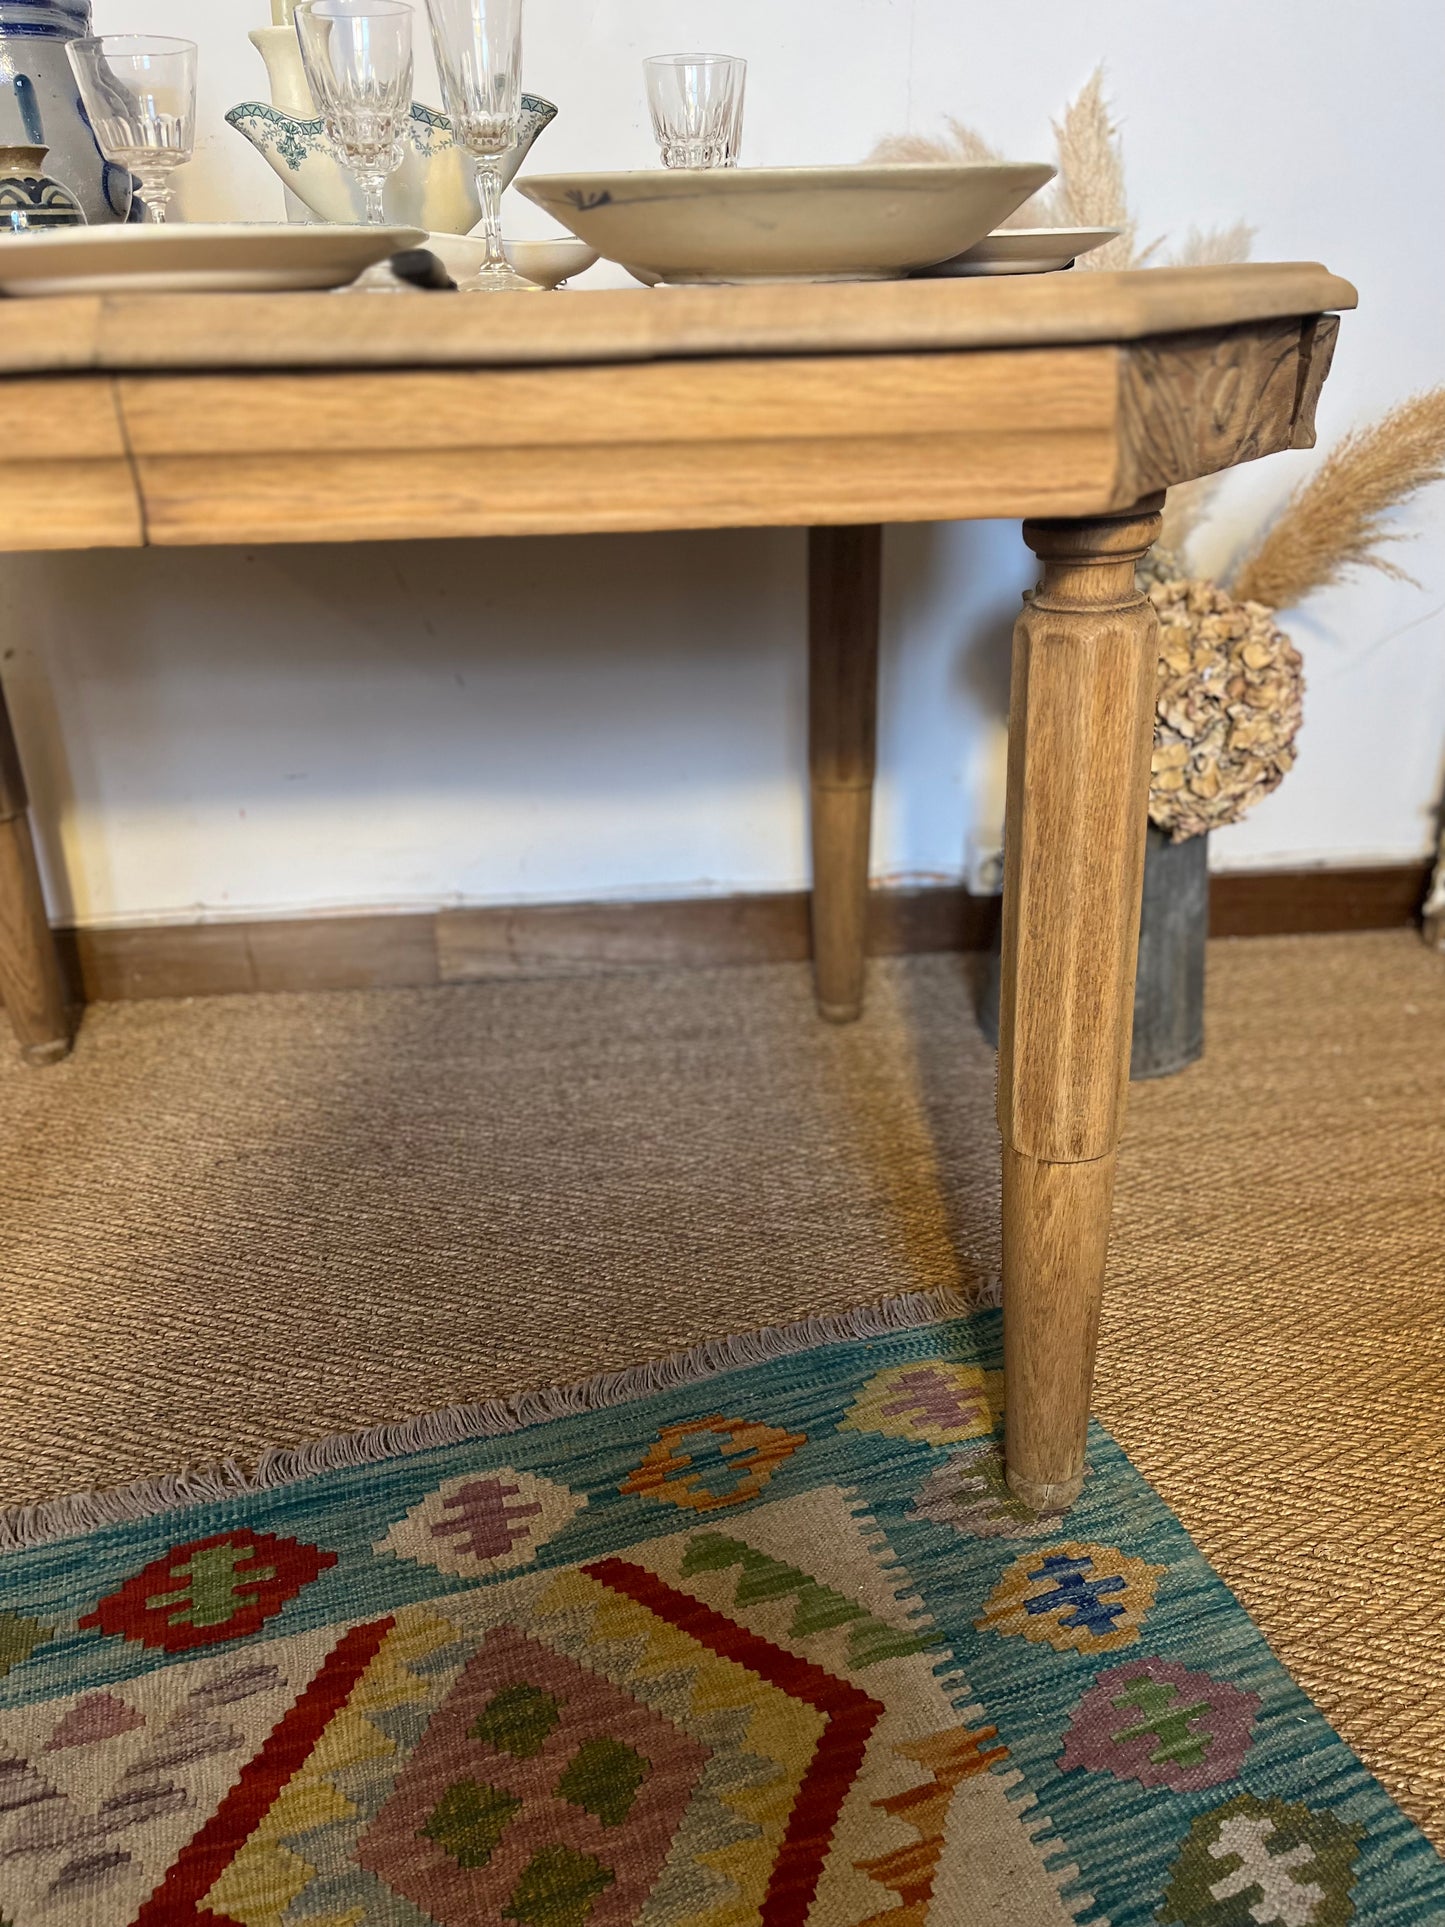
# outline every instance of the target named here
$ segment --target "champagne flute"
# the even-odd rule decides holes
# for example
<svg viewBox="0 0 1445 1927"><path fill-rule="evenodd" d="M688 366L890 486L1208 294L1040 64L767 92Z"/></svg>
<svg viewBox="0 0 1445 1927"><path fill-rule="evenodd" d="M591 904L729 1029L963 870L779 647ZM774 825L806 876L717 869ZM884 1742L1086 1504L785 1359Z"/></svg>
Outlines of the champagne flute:
<svg viewBox="0 0 1445 1927"><path fill-rule="evenodd" d="M165 225L174 193L174 172L192 159L195 141L198 48L192 41L158 36L119 35L82 38L68 43L66 53L99 149L107 160L137 176L148 222Z"/></svg>
<svg viewBox="0 0 1445 1927"><path fill-rule="evenodd" d="M412 8L402 0L301 0L295 10L295 25L307 78L329 136L363 190L366 225L385 226L384 194L387 182L402 160L402 141L409 127L413 87Z"/></svg>
<svg viewBox="0 0 1445 1927"><path fill-rule="evenodd" d="M536 291L535 286L513 271L503 250L501 222L502 160L521 135L521 67L523 0L427 0L434 46L446 109L451 119L456 143L473 156L483 214L479 231L485 245L485 258L477 273L458 284L463 292Z"/></svg>

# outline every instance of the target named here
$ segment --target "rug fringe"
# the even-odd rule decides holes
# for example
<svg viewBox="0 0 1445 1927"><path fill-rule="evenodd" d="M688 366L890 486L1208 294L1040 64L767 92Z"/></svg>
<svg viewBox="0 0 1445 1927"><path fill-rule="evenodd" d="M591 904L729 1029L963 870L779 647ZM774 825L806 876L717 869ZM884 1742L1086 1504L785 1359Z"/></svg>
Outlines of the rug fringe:
<svg viewBox="0 0 1445 1927"><path fill-rule="evenodd" d="M157 1515L284 1487L325 1473L376 1464L475 1439L504 1436L541 1423L589 1413L830 1344L913 1330L999 1305L999 1282L992 1278L973 1287L905 1294L841 1314L814 1318L702 1344L689 1350L564 1387L548 1388L476 1404L456 1406L404 1422L326 1438L294 1448L265 1452L251 1467L231 1458L217 1465L0 1511L0 1554L28 1550L112 1526L142 1521Z"/></svg>

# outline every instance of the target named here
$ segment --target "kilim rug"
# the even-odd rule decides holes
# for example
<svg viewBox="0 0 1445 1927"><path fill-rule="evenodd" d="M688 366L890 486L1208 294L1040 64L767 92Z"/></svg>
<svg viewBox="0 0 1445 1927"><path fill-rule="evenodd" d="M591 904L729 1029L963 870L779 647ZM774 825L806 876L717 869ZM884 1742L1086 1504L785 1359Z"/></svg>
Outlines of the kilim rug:
<svg viewBox="0 0 1445 1927"><path fill-rule="evenodd" d="M997 1446L1001 1378L997 1313L904 1330L921 1308L904 1304L829 1333L799 1328L516 1408L445 1414L422 1428L333 1444L238 1475L114 1499L117 1522L74 1535L104 1502L11 1520L0 1583L0 1920L12 1927L911 1927L1131 1927L1330 1927L1445 1922L1445 1865L1303 1696L1177 1522L1102 1430L1091 1433L1092 1479L1066 1522L1035 1520L1007 1494Z"/></svg>

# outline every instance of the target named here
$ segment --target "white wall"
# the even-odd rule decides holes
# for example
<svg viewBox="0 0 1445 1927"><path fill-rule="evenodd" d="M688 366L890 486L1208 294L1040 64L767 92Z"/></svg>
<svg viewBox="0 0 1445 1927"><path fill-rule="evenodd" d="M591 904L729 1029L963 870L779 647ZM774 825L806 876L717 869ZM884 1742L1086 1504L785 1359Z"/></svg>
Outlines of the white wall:
<svg viewBox="0 0 1445 1927"><path fill-rule="evenodd" d="M56 909L82 921L795 886L805 877L802 540L794 533L734 534L0 559L0 637L27 765L50 837ZM1323 442L1444 374L1445 251L1437 243L1445 176L1439 93L1445 26L1440 0L1211 0L1037 0L1012 8L955 0L532 0L527 83L562 107L531 165L650 164L637 67L644 52L712 42L753 60L747 156L754 163L859 158L883 132L931 131L948 111L978 123L1019 158L1049 154L1048 121L1103 56L1125 129L1132 186L1148 235L1245 216L1259 226L1259 257L1322 259L1361 286L1320 412ZM1299 768L1247 824L1214 839L1220 865L1410 859L1427 851L1445 744L1445 496L1404 518L1421 536L1405 558L1422 590L1371 577L1291 618L1307 656L1311 691ZM882 877L958 876L968 838L997 830L1007 632L1031 566L1011 527L977 525L891 532L877 870ZM220 116L265 86L245 29L264 22L264 0L96 0L97 25L189 32L203 43L206 139L185 188L191 218L267 218L280 212L274 178ZM1207 558L1220 563L1310 465L1292 455L1231 476ZM514 195L509 224L537 232L539 215Z"/></svg>

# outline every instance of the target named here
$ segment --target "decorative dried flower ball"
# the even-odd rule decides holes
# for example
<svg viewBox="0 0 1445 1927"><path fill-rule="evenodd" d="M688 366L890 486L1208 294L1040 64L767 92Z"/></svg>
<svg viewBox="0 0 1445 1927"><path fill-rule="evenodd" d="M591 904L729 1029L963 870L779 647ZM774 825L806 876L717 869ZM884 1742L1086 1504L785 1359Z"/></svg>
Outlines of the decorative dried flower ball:
<svg viewBox="0 0 1445 1927"><path fill-rule="evenodd" d="M1150 818L1179 842L1237 821L1282 781L1294 762L1304 688L1302 657L1263 604L1237 601L1209 581L1180 576L1167 554L1156 555L1140 582L1160 617L1160 653L1150 807Z"/></svg>

